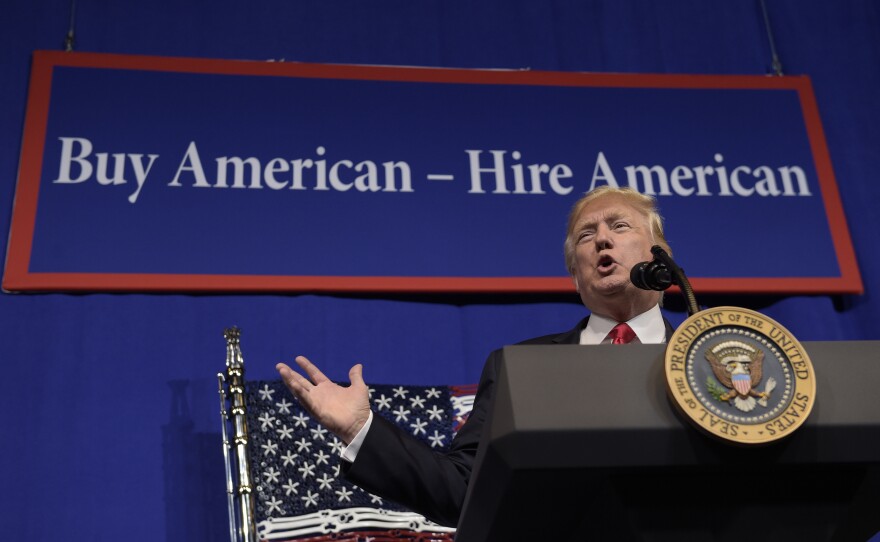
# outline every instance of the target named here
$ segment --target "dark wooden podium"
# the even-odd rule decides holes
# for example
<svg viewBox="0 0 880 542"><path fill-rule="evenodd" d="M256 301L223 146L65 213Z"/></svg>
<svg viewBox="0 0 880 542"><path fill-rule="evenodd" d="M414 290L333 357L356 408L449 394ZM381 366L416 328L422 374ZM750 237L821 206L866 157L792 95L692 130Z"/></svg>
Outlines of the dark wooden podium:
<svg viewBox="0 0 880 542"><path fill-rule="evenodd" d="M592 346L518 346L506 347L491 417L484 433L456 538L457 542L606 540L685 541L829 540L865 541L880 530L880 342L803 342L816 372L818 399L806 424L783 440L759 447L742 448L713 440L680 418L667 398L663 374L664 345Z"/></svg>

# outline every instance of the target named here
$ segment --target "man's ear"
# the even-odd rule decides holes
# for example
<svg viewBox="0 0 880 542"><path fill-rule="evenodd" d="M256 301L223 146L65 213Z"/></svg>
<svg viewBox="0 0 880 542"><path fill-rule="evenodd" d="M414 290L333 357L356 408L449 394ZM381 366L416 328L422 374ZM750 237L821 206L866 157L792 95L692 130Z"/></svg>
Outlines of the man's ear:
<svg viewBox="0 0 880 542"><path fill-rule="evenodd" d="M577 292L580 293L579 283L578 279L576 275L572 274L571 277L574 285Z"/></svg>

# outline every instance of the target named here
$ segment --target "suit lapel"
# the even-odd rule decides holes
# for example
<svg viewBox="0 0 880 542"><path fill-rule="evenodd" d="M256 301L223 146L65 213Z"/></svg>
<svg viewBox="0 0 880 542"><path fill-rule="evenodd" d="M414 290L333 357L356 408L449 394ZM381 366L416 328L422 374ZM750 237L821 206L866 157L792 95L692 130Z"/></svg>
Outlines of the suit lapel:
<svg viewBox="0 0 880 542"><path fill-rule="evenodd" d="M573 329L558 335L551 340L555 344L580 344L580 336L582 331L586 326L590 316L587 316L578 323Z"/></svg>

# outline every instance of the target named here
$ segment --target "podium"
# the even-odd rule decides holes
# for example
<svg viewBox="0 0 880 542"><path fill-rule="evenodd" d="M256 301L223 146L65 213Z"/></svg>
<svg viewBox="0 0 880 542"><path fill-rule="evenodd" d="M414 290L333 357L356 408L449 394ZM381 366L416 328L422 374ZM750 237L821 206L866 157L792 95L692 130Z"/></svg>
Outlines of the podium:
<svg viewBox="0 0 880 542"><path fill-rule="evenodd" d="M506 346L489 419L486 424L457 533L456 542L622 540L670 541L745 540L817 540L866 541L880 530L880 341L854 342L802 342L815 368L817 383L816 403L810 417L796 432L779 441L759 447L740 447L717 441L694 428L676 412L666 395L663 367L665 345L591 346Z"/></svg>

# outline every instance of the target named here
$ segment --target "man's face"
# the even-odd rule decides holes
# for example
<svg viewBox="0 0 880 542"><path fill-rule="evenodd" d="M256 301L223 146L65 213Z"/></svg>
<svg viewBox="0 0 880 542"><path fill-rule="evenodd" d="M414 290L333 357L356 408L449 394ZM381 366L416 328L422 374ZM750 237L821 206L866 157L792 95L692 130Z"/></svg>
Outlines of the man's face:
<svg viewBox="0 0 880 542"><path fill-rule="evenodd" d="M592 312L621 321L627 320L649 309L660 300L660 293L638 289L630 282L630 271L635 264L653 259L650 249L654 243L649 223L645 215L621 196L609 195L591 202L581 211L572 234L575 242L575 256L572 274L577 289L583 302Z"/></svg>

